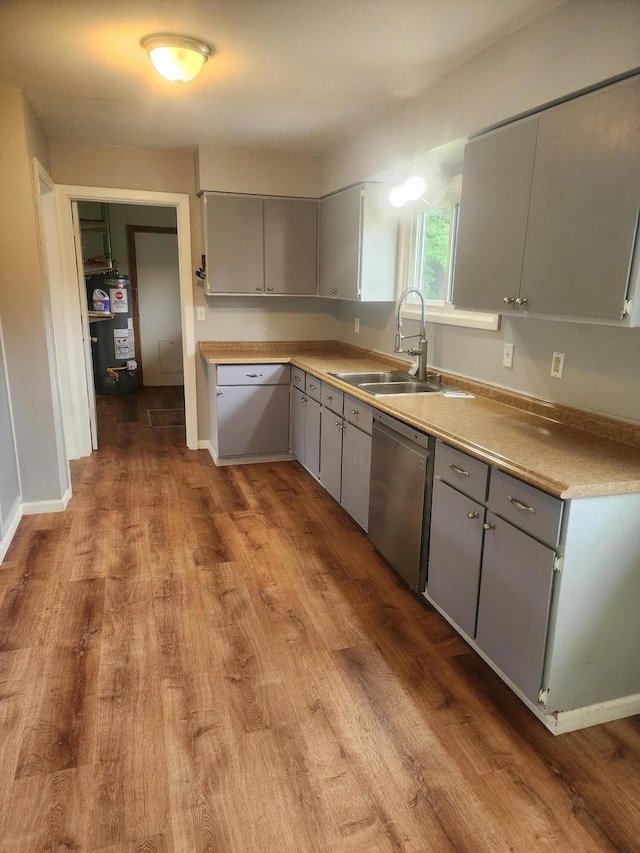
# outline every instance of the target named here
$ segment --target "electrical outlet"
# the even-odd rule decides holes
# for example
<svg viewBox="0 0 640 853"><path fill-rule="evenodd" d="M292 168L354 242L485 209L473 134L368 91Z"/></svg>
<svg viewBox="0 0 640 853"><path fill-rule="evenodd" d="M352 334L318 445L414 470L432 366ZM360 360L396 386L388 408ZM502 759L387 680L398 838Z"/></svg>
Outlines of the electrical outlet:
<svg viewBox="0 0 640 853"><path fill-rule="evenodd" d="M205 307L203 306L197 306L196 309L196 320L201 321L205 320Z"/></svg>
<svg viewBox="0 0 640 853"><path fill-rule="evenodd" d="M360 323L359 318L355 318L354 323L354 329L355 333L359 333L360 325Z"/></svg>
<svg viewBox="0 0 640 853"><path fill-rule="evenodd" d="M555 378L562 378L564 365L565 354L560 352L554 352L553 354L551 370L551 376Z"/></svg>
<svg viewBox="0 0 640 853"><path fill-rule="evenodd" d="M513 368L514 343L505 343L503 351L503 361L502 363L505 368Z"/></svg>

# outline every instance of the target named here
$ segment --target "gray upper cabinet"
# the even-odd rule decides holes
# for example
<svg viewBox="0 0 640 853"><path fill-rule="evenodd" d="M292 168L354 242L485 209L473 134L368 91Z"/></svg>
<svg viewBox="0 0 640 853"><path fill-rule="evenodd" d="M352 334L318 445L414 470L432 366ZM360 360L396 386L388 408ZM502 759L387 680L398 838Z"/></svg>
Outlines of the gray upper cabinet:
<svg viewBox="0 0 640 853"><path fill-rule="evenodd" d="M267 198L264 202L264 259L265 293L316 295L317 284L316 273L318 204L315 200Z"/></svg>
<svg viewBox="0 0 640 853"><path fill-rule="evenodd" d="M377 184L362 184L337 192L320 200L318 269L319 277L319 296L354 301L393 301L395 292L398 238L398 224L397 213L389 203L385 186Z"/></svg>
<svg viewBox="0 0 640 853"><path fill-rule="evenodd" d="M527 306L532 312L615 320L621 319L627 291L640 202L640 80L636 79L586 95L542 114L540 120L522 277L521 294L527 298Z"/></svg>
<svg viewBox="0 0 640 853"><path fill-rule="evenodd" d="M465 150L462 196L456 258L453 300L457 307L509 312L516 311L570 318L617 321L629 316L628 325L640 323L640 312L632 310L630 301L638 274L632 271L640 198L640 79L636 77L582 96L470 141Z"/></svg>
<svg viewBox="0 0 640 853"><path fill-rule="evenodd" d="M317 200L311 199L241 196L211 193L205 193L203 197L205 230L206 294L287 295L315 296L317 291Z"/></svg>
<svg viewBox="0 0 640 853"><path fill-rule="evenodd" d="M263 235L263 214L261 198L207 194L205 198L206 246L208 292L233 294L262 293L264 284Z"/></svg>
<svg viewBox="0 0 640 853"><path fill-rule="evenodd" d="M504 299L515 299L519 294L537 135L538 119L533 119L512 125L473 140L467 144L464 155L463 182L456 251L453 301L457 306L482 310L499 311L505 308Z"/></svg>

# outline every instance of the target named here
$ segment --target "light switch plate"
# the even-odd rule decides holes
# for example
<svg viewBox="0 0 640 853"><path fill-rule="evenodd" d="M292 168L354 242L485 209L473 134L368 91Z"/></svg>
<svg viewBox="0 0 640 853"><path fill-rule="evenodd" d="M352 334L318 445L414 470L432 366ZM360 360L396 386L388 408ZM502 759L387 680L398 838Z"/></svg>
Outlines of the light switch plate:
<svg viewBox="0 0 640 853"><path fill-rule="evenodd" d="M505 343L503 351L503 366L506 368L513 368L514 343Z"/></svg>
<svg viewBox="0 0 640 853"><path fill-rule="evenodd" d="M205 307L203 306L197 306L196 309L196 320L201 321L205 320Z"/></svg>
<svg viewBox="0 0 640 853"><path fill-rule="evenodd" d="M555 378L562 378L564 365L565 354L560 352L554 352L553 354L551 372L551 376Z"/></svg>
<svg viewBox="0 0 640 853"><path fill-rule="evenodd" d="M355 318L354 325L354 331L355 333L359 333L360 327L360 322L359 318Z"/></svg>

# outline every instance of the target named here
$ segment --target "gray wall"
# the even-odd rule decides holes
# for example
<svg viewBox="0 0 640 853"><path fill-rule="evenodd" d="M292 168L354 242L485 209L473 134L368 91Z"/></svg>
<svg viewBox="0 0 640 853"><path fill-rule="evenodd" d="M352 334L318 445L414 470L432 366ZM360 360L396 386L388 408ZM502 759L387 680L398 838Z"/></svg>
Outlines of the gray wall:
<svg viewBox="0 0 640 853"><path fill-rule="evenodd" d="M496 332L428 323L428 360L430 366L555 402L640 422L640 329L626 329L589 324L527 318L503 319L501 329ZM345 342L392 354L395 334L394 306L340 303L338 337ZM564 378L556 379L550 376L553 351L565 352ZM502 367L503 344L511 341L515 344L513 369ZM402 332L409 334L417 330L417 323L405 319ZM354 320L360 318L360 334L354 333Z"/></svg>
<svg viewBox="0 0 640 853"><path fill-rule="evenodd" d="M12 398L18 460L24 502L60 500L68 487L68 470L62 430L62 420L55 368L55 355L46 282L40 259L31 167L31 155L46 152L46 144L31 110L20 91L4 87L0 87L0 229L0 308L5 336L6 364Z"/></svg>
<svg viewBox="0 0 640 853"><path fill-rule="evenodd" d="M20 497L20 488L18 470L18 466L9 401L9 392L4 359L4 351L1 324L0 327L0 540L4 536L14 508Z"/></svg>

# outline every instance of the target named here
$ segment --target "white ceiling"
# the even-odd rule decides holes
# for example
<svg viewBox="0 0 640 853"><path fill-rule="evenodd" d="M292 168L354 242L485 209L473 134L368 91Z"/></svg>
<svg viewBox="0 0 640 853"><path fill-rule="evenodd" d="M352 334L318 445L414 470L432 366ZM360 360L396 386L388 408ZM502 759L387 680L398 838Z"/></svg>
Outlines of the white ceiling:
<svg viewBox="0 0 640 853"><path fill-rule="evenodd" d="M525 24L561 4L562 0L0 0L0 83L23 89L49 138L82 143L138 147L191 147L203 143L266 147L319 153L420 92L434 81ZM167 31L196 36L214 45L217 53L190 84L170 84L158 76L138 41L147 34Z"/></svg>

